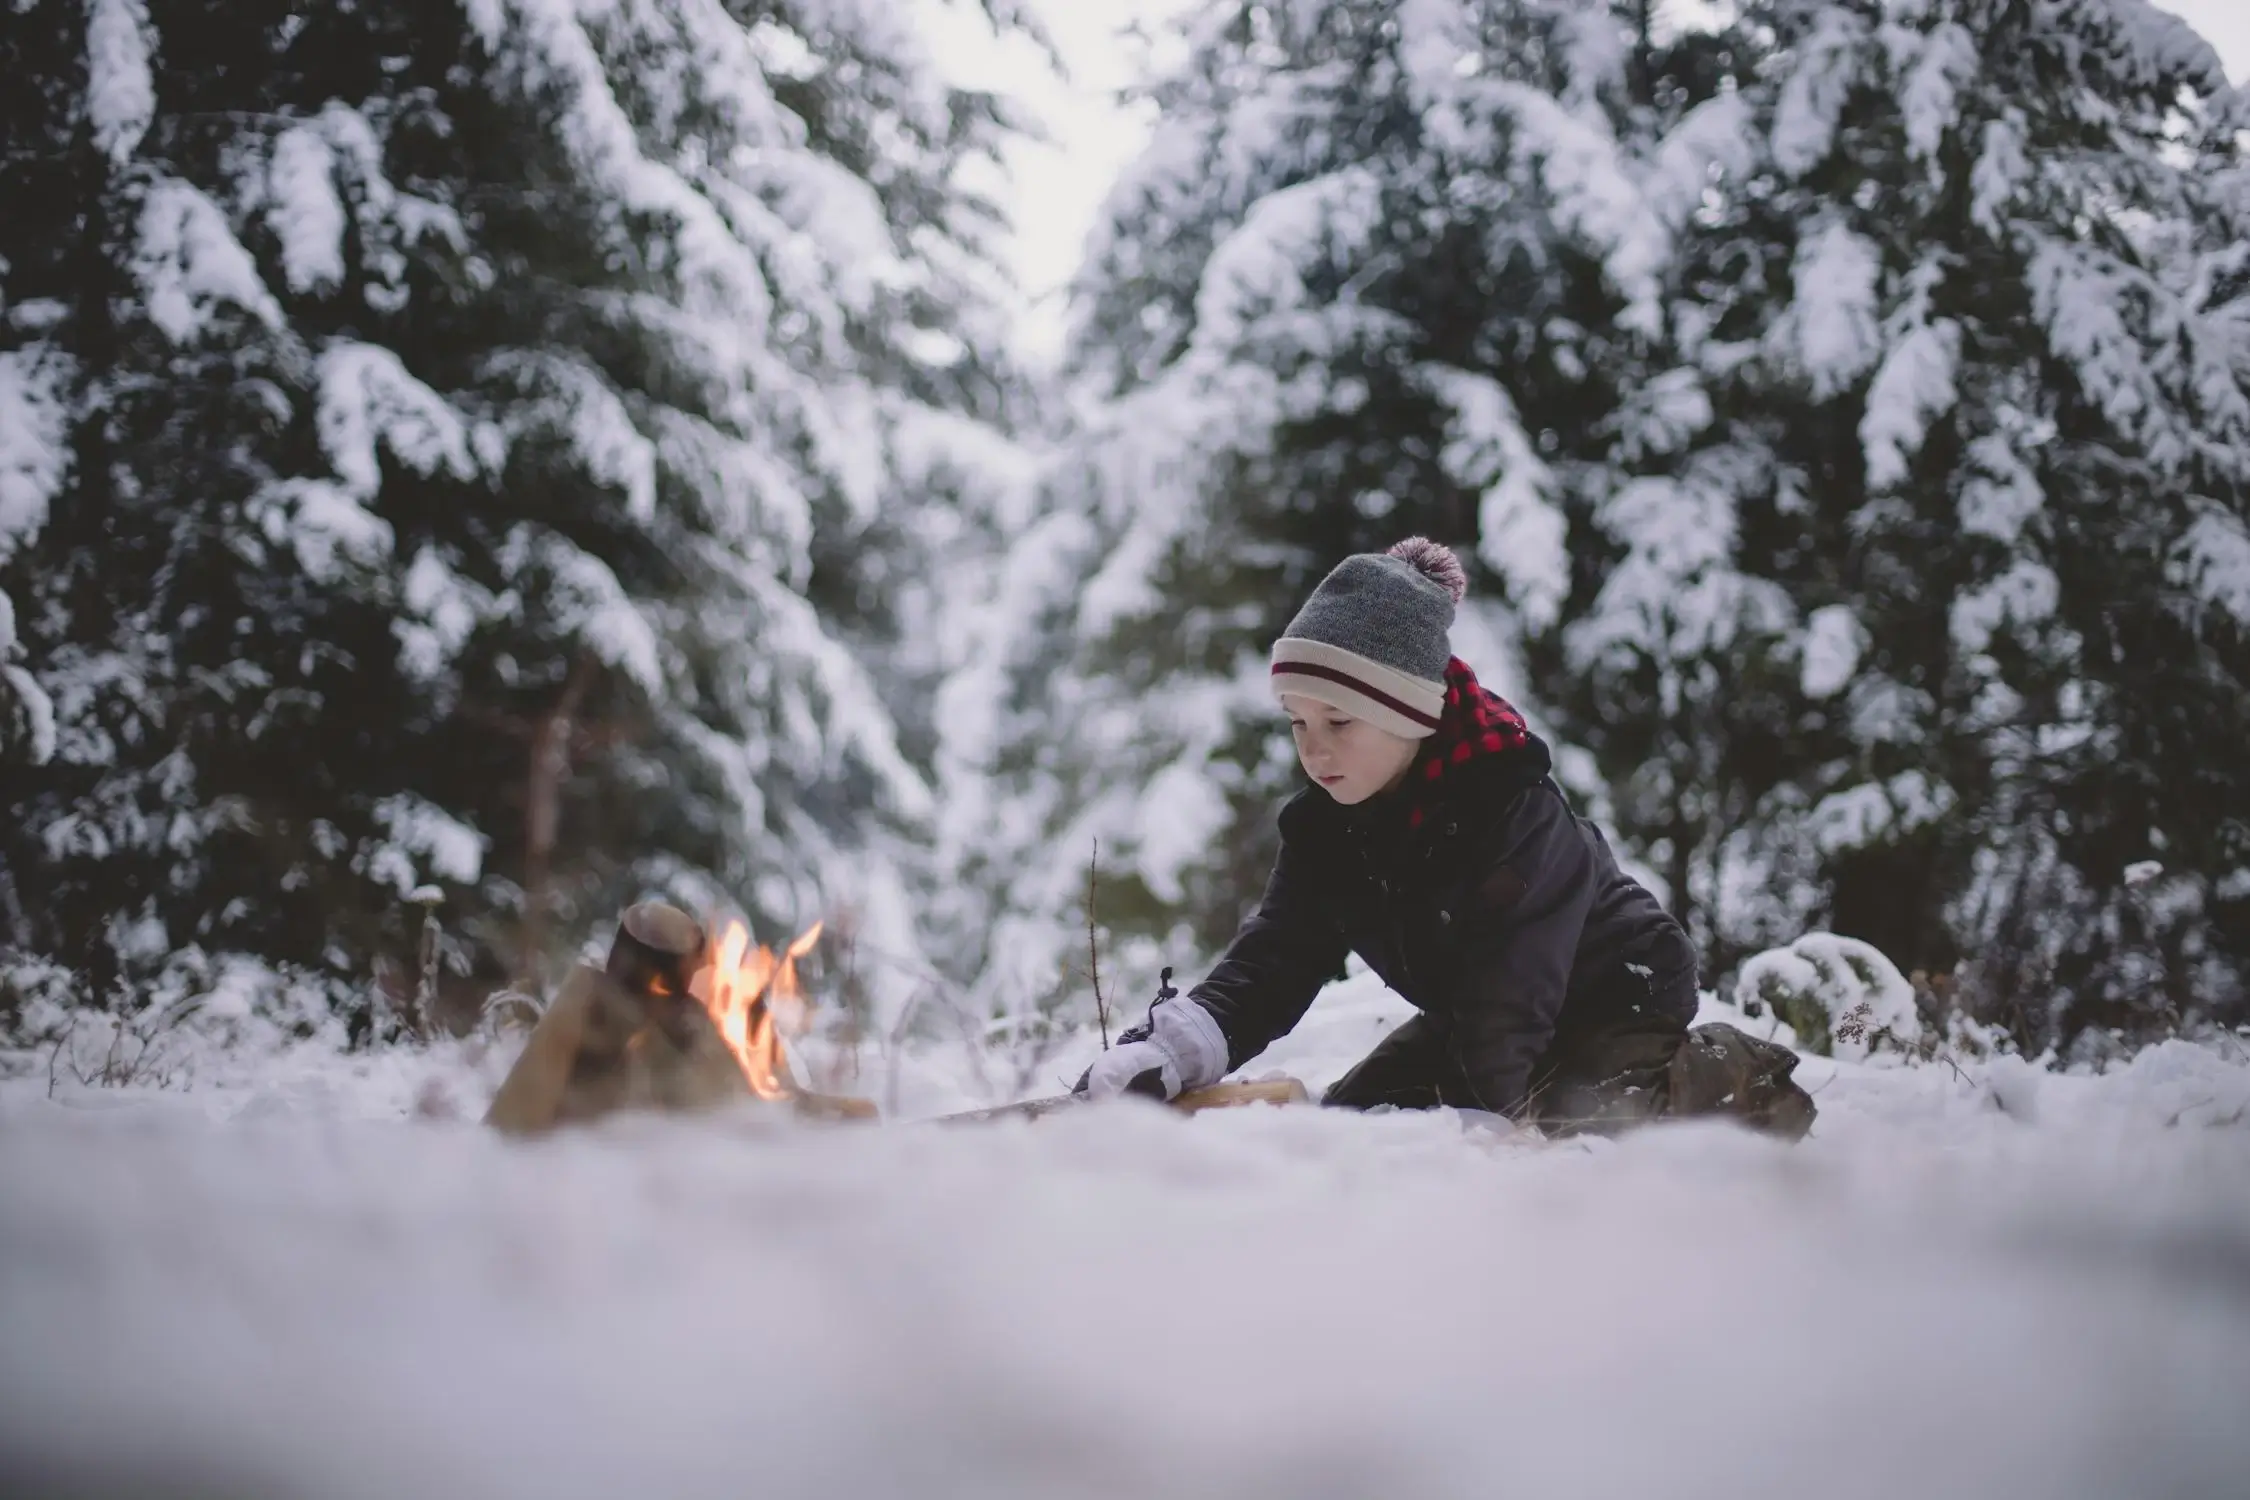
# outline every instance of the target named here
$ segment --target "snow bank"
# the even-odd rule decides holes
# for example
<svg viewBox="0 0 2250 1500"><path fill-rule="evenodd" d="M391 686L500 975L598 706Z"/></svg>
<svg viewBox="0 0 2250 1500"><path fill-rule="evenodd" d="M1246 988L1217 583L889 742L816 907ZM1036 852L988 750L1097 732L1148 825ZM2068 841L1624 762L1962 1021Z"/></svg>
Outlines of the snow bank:
<svg viewBox="0 0 2250 1500"><path fill-rule="evenodd" d="M1467 1130L1453 1114L1352 1117L1299 1108L1181 1118L1131 1102L1029 1125L797 1128L751 1112L700 1122L633 1120L525 1146L461 1121L401 1120L409 1097L469 1072L431 1057L331 1080L150 1098L95 1091L49 1103L21 1079L0 1090L0 1473L15 1493L68 1479L88 1493L368 1496L1330 1496L1626 1493L1782 1496L2231 1494L2250 1457L2238 1403L2250 1372L2250 1064L2175 1043L2100 1078L1806 1061L1824 1116L1797 1149L1714 1126L1663 1127L1624 1141L1544 1145ZM1399 1003L1363 979L1337 987L1269 1063L1323 1084L1397 1019Z"/></svg>

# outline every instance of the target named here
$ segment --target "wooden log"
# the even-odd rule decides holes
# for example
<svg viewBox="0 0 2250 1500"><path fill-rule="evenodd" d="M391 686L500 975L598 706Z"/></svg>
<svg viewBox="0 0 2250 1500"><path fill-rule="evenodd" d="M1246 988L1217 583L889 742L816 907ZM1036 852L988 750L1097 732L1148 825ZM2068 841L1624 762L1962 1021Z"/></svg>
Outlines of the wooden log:
<svg viewBox="0 0 2250 1500"><path fill-rule="evenodd" d="M600 981L600 973L581 966L575 968L539 1019L489 1107L483 1123L507 1134L526 1134L546 1130L555 1124L559 1103L569 1083L596 999L583 976Z"/></svg>
<svg viewBox="0 0 2250 1500"><path fill-rule="evenodd" d="M1051 1096L1004 1105L954 1113L934 1118L930 1123L945 1124L979 1123L1005 1119L1037 1120L1051 1114L1085 1105L1086 1101L1075 1095Z"/></svg>
<svg viewBox="0 0 2250 1500"><path fill-rule="evenodd" d="M633 1107L692 1111L749 1098L748 1082L700 1002L688 990L705 949L701 927L687 913L660 903L644 903L625 912L603 969L575 966L538 1023L488 1110L485 1123L508 1134L531 1134Z"/></svg>
<svg viewBox="0 0 2250 1500"><path fill-rule="evenodd" d="M794 1095L792 1102L800 1118L824 1121L874 1121L879 1119L881 1112L872 1100L855 1097L809 1092L800 1092Z"/></svg>
<svg viewBox="0 0 2250 1500"><path fill-rule="evenodd" d="M1239 1107L1255 1104L1289 1104L1306 1102L1310 1097L1304 1085L1294 1077L1268 1081L1225 1083L1183 1093L1168 1103L1170 1108L1192 1115L1207 1110ZM1076 1095L1060 1095L939 1117L936 1123L967 1123L1015 1118L1036 1120L1089 1102Z"/></svg>
<svg viewBox="0 0 2250 1500"><path fill-rule="evenodd" d="M1307 1102L1310 1096L1303 1083L1291 1076L1279 1079L1254 1082L1223 1083L1203 1089L1186 1092L1171 1102L1173 1108L1192 1115L1205 1110L1238 1107L1255 1104L1283 1105Z"/></svg>

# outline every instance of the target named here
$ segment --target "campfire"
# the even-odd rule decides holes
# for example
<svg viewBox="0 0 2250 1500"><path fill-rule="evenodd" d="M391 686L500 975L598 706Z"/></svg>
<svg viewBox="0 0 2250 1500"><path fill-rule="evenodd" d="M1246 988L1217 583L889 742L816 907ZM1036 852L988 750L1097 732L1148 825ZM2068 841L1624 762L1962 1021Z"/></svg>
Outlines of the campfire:
<svg viewBox="0 0 2250 1500"><path fill-rule="evenodd" d="M798 1092L790 1083L782 1045L782 1035L801 1036L806 1028L806 1006L798 984L795 962L810 952L819 939L823 924L816 922L777 957L764 945L752 949L746 924L732 921L691 986L741 1070L750 1091L760 1099L776 1102L790 1099Z"/></svg>
<svg viewBox="0 0 2250 1500"><path fill-rule="evenodd" d="M789 1074L783 1038L804 1035L808 1011L796 968L820 938L818 922L780 952L751 944L747 926L733 921L715 944L689 914L663 903L644 903L625 911L603 968L576 966L545 1011L487 1113L487 1123L510 1133L531 1133L628 1109L699 1110L754 1099L793 1106L799 1113L828 1118L870 1118L875 1110L867 1101L818 1094L798 1088Z"/></svg>
<svg viewBox="0 0 2250 1500"><path fill-rule="evenodd" d="M752 944L747 926L736 920L712 943L703 925L680 909L652 901L625 911L603 967L577 965L547 1006L487 1112L485 1123L510 1134L532 1134L630 1109L692 1111L756 1101L789 1107L796 1115L835 1120L875 1119L872 1102L800 1089L791 1077L783 1040L805 1035L809 1012L796 967L819 941L823 924L816 923L779 952ZM1186 1111L1305 1100L1306 1089L1292 1078L1217 1085L1180 1096L1171 1107ZM1072 1106L1068 1095L945 1117L954 1120L1035 1118Z"/></svg>

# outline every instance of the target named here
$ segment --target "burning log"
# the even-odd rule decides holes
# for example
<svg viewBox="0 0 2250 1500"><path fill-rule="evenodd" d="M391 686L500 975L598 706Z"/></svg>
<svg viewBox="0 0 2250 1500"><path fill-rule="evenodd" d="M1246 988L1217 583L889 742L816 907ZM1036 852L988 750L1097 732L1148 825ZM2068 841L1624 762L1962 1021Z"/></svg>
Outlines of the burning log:
<svg viewBox="0 0 2250 1500"><path fill-rule="evenodd" d="M607 975L634 993L686 997L704 960L706 936L700 924L679 908L650 901L626 909L604 966Z"/></svg>
<svg viewBox="0 0 2250 1500"><path fill-rule="evenodd" d="M801 1091L788 1076L781 1037L802 1028L804 1009L794 967L821 935L818 923L780 953L750 945L747 928L736 921L714 945L701 923L676 907L650 901L626 910L602 968L575 966L539 1020L487 1111L486 1124L508 1134L531 1134L629 1109L696 1111L757 1099L788 1104L802 1117L824 1120L869 1120L878 1117L872 1101ZM1308 1097L1301 1082L1227 1083L1181 1095L1170 1107L1189 1113L1256 1103L1295 1103ZM1040 1117L1084 1101L1064 1095L944 1117L949 1122Z"/></svg>
<svg viewBox="0 0 2250 1500"><path fill-rule="evenodd" d="M736 922L714 948L700 923L676 907L651 901L626 910L603 967L576 966L542 1016L487 1112L486 1123L508 1134L529 1134L627 1109L703 1110L755 1098L794 1104L802 1115L829 1119L873 1117L870 1102L802 1094L789 1080L781 1048L781 1029L803 1017L793 966L819 937L817 924L778 958L765 948L749 949L747 929Z"/></svg>

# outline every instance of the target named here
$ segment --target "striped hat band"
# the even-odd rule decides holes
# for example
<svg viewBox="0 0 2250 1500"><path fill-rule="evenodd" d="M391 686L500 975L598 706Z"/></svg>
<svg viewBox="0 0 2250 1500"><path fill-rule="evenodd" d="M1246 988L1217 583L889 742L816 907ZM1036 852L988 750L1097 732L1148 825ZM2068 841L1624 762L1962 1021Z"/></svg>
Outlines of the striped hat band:
<svg viewBox="0 0 2250 1500"><path fill-rule="evenodd" d="M1411 676L1338 646L1306 638L1284 636L1273 647L1270 683L1275 695L1293 694L1318 700L1403 738L1425 738L1437 729L1444 703L1445 683Z"/></svg>

